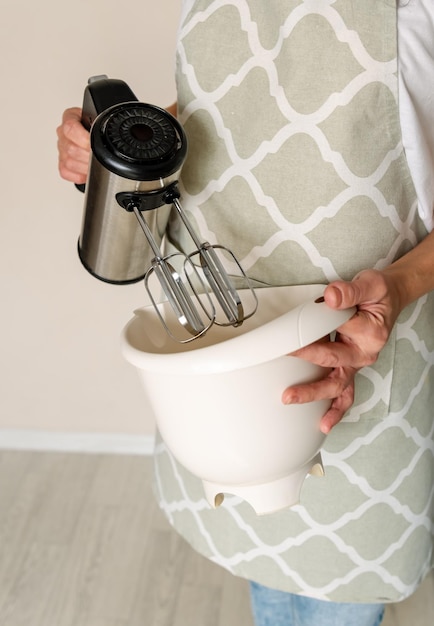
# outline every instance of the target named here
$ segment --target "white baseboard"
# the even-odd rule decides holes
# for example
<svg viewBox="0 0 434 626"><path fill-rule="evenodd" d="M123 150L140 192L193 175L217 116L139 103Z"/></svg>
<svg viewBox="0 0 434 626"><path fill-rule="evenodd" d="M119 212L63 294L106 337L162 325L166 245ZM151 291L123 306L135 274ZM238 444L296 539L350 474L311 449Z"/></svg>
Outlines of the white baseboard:
<svg viewBox="0 0 434 626"><path fill-rule="evenodd" d="M102 454L117 454L151 456L154 449L154 435L139 435L108 433L86 433L21 430L0 430L0 450L42 451Z"/></svg>

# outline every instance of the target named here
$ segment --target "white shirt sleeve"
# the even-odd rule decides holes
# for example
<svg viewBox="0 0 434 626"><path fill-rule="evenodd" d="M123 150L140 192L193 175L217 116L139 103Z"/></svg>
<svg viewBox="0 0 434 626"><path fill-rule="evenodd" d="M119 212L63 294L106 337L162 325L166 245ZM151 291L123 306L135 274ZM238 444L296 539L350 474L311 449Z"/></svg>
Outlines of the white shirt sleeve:
<svg viewBox="0 0 434 626"><path fill-rule="evenodd" d="M434 229L434 0L398 0L398 44L399 66L399 105L402 136L408 164L417 195L420 215L429 231Z"/></svg>

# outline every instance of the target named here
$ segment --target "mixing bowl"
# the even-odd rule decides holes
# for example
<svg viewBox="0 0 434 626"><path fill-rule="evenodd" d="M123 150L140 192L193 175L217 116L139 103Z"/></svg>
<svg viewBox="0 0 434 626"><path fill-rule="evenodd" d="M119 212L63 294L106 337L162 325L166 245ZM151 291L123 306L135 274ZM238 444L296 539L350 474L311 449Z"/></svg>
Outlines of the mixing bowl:
<svg viewBox="0 0 434 626"><path fill-rule="evenodd" d="M235 494L249 502L257 514L270 513L298 502L303 481L309 473L323 474L320 451L325 435L319 431L319 422L329 405L328 400L296 405L284 405L281 400L283 389L293 384L316 380L326 375L323 368L286 354L332 333L353 314L353 310L337 311L328 307L321 297L324 285L300 286L263 288L256 291L259 303L257 312L238 328L213 326L205 336L186 344L177 343L167 335L154 308L146 307L139 309L123 331L121 341L123 354L126 360L136 367L155 415L157 426L165 443L176 459L203 482L206 497L212 507L222 504L225 494ZM161 303L160 311L166 320L173 314L167 303Z"/></svg>

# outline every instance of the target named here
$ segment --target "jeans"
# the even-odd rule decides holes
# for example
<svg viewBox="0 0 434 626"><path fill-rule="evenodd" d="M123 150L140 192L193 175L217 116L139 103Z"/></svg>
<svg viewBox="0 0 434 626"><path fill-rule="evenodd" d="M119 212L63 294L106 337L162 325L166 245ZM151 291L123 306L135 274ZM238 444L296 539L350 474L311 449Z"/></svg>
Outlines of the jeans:
<svg viewBox="0 0 434 626"><path fill-rule="evenodd" d="M250 586L253 615L256 626L377 626L381 623L385 608L383 604L360 604L328 602L271 589L252 582Z"/></svg>

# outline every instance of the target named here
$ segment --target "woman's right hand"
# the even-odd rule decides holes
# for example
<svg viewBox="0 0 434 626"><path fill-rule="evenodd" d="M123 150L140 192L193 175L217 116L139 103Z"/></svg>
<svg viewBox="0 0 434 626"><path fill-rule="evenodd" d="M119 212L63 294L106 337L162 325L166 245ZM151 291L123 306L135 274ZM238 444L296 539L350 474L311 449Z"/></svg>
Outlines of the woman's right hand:
<svg viewBox="0 0 434 626"><path fill-rule="evenodd" d="M58 143L58 166L61 177L76 184L82 184L86 182L90 158L90 134L81 123L82 110L77 107L66 109L63 114L62 123L57 129Z"/></svg>

